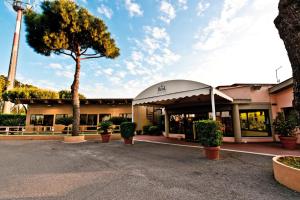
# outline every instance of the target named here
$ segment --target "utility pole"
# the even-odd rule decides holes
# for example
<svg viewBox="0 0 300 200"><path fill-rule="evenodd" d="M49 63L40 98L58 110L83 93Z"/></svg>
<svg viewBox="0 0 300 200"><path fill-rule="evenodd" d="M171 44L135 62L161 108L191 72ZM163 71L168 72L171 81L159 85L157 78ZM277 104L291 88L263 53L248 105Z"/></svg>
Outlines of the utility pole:
<svg viewBox="0 0 300 200"><path fill-rule="evenodd" d="M7 1L12 4L13 9L17 12L16 24L15 31L13 39L13 43L11 53L9 68L8 72L7 81L8 81L6 90L10 90L14 88L17 64L19 47L22 18L23 12L27 9L31 8L30 3L30 1L20 0L15 0L11 1ZM12 103L8 101L7 100L4 104L3 109L3 113L10 113L10 110L12 106Z"/></svg>

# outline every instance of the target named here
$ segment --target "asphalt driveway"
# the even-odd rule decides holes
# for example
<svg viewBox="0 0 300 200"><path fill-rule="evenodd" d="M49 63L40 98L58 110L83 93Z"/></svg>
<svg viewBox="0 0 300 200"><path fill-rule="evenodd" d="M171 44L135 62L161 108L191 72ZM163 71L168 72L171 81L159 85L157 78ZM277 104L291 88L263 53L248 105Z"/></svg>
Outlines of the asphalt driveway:
<svg viewBox="0 0 300 200"><path fill-rule="evenodd" d="M121 141L114 141L108 144L90 142L79 144L66 144L54 141L0 141L0 200L9 199L50 199L102 199L106 200L113 199L139 200L154 199L205 199L209 200L218 199L270 199L274 200L285 199L300 199L300 194L286 188L277 183L273 178L271 157L231 152L221 152L222 159L218 161L209 161L204 158L200 149L139 142L132 146L124 146Z"/></svg>

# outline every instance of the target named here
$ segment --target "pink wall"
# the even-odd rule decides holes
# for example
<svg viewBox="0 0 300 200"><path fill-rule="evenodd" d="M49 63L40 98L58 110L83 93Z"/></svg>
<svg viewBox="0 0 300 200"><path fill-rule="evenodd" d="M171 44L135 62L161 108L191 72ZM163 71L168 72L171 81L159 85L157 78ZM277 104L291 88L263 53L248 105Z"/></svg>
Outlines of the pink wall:
<svg viewBox="0 0 300 200"><path fill-rule="evenodd" d="M259 89L254 89L249 86L245 85L247 86L241 86L224 88L220 88L220 92L221 91L234 99L251 99L251 102L270 102L270 98L269 91L268 89L272 86L263 86Z"/></svg>
<svg viewBox="0 0 300 200"><path fill-rule="evenodd" d="M276 105L272 105L272 117L275 118L277 114L277 113L282 111L282 108L288 107L292 107L293 95L293 88L291 87L287 89L286 89L275 94L271 94L271 103Z"/></svg>

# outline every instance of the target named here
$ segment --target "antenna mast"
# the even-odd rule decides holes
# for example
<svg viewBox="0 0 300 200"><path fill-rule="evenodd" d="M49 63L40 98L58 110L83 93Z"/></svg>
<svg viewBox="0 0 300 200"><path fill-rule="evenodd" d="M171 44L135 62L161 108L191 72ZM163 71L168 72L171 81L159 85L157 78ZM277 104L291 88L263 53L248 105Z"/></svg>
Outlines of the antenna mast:
<svg viewBox="0 0 300 200"><path fill-rule="evenodd" d="M7 79L8 83L7 86L7 90L10 90L14 88L15 78L16 74L16 70L18 57L20 34L22 19L23 12L27 10L32 8L32 4L31 4L30 0L24 1L26 0L8 0L7 2L11 4L13 9L17 12L16 24L15 31L13 39L13 43L12 47L10 60L8 74ZM4 102L3 111L3 113L10 113L10 110L12 106L12 102Z"/></svg>
<svg viewBox="0 0 300 200"><path fill-rule="evenodd" d="M280 79L278 77L278 70L282 68L282 66L278 67L275 71L276 71L276 77L277 83L280 83Z"/></svg>

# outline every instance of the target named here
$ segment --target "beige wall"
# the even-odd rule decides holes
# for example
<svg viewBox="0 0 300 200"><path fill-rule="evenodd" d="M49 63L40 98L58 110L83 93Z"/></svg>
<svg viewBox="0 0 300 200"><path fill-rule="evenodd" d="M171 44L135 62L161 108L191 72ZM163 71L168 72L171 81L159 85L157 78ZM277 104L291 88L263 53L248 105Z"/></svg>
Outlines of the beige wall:
<svg viewBox="0 0 300 200"><path fill-rule="evenodd" d="M30 116L33 114L42 114L46 115L49 114L54 115L54 123L55 121L55 115L58 114L67 114L72 115L72 106L68 104L59 104L50 106L43 104L30 104L29 106L28 104L28 109L26 119L26 131L32 131L33 127L30 123ZM81 105L80 112L82 114L111 114L111 116L119 116L119 114L124 113L130 113L132 112L131 107L131 105L114 105L116 106L110 105ZM54 125L54 131L61 131L64 127L65 126L59 125Z"/></svg>
<svg viewBox="0 0 300 200"><path fill-rule="evenodd" d="M136 130L142 130L143 128L143 126L151 124L149 123L151 122L147 119L146 114L146 106L136 106L138 105L134 106L134 122L137 123L137 127Z"/></svg>

